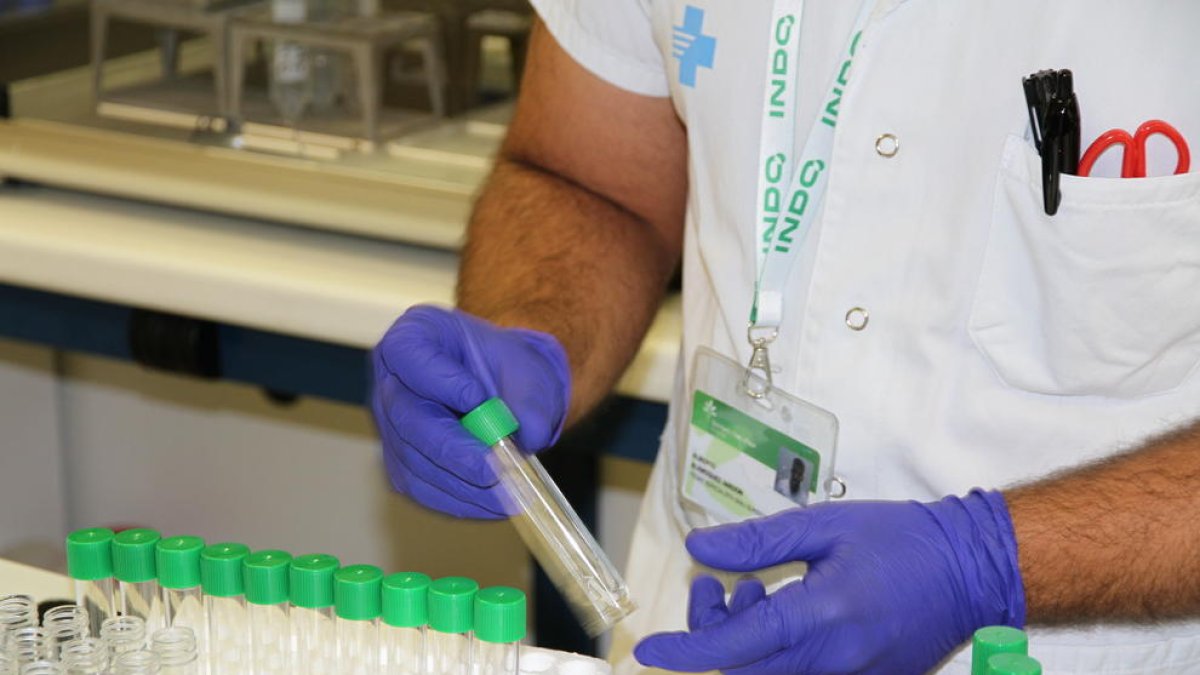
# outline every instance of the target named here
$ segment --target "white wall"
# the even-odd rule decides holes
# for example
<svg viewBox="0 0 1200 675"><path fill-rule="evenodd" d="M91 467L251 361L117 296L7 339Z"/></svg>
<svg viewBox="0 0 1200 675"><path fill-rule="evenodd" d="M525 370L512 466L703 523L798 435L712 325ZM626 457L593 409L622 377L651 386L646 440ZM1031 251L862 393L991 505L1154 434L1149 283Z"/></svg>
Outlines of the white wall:
<svg viewBox="0 0 1200 675"><path fill-rule="evenodd" d="M46 546L54 546L66 531L66 509L57 417L57 382L53 352L41 347L0 340L0 551L21 551L35 559L46 560Z"/></svg>

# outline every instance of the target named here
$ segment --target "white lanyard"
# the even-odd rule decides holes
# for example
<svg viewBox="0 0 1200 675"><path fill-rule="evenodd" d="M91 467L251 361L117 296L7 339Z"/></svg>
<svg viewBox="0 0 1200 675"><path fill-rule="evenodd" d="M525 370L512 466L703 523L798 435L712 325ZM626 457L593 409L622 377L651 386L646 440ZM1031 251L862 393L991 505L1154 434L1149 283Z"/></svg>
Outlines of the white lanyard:
<svg viewBox="0 0 1200 675"><path fill-rule="evenodd" d="M757 276L748 336L754 351L748 369L759 373L768 388L772 377L765 347L775 338L782 319L784 290L787 280L821 205L827 183L839 106L859 44L859 39L874 6L873 0L864 0L840 62L831 79L823 103L798 159L792 156L796 130L796 97L800 34L805 0L775 0L769 36L770 49L766 65L766 76L756 195L756 248Z"/></svg>

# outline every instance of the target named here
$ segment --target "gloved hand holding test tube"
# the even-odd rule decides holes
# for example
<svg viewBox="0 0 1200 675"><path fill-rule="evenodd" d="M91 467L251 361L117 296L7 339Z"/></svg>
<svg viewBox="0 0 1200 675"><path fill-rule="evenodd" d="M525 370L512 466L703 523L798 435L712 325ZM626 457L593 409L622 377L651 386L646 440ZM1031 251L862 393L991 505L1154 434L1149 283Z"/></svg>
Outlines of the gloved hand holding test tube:
<svg viewBox="0 0 1200 675"><path fill-rule="evenodd" d="M499 327L462 312L421 305L411 309L393 325L374 352L375 380L372 409L383 439L385 458L394 487L422 504L461 517L490 518L510 517L523 540L564 596L589 634L598 635L634 610L625 582L532 452L553 445L566 415L571 380L565 352L552 336L535 331ZM472 433L463 433L458 418Z"/></svg>

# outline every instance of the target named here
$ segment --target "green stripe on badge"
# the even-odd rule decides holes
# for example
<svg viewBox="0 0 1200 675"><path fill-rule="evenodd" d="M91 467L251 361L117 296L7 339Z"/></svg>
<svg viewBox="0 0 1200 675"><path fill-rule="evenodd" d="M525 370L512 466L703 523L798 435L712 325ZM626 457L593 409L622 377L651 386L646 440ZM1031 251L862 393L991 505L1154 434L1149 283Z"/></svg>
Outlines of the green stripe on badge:
<svg viewBox="0 0 1200 675"><path fill-rule="evenodd" d="M694 394L691 424L773 470L777 466L780 448L788 450L811 464L808 490L811 494L817 491L820 468L820 456L817 451L801 442L784 434L764 423L697 389Z"/></svg>

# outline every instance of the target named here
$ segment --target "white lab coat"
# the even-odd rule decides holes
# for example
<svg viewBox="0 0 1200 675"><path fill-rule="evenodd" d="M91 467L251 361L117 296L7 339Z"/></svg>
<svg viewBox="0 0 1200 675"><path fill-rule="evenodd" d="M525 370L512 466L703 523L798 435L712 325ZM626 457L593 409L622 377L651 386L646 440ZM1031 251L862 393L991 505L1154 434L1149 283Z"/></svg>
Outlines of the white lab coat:
<svg viewBox="0 0 1200 675"><path fill-rule="evenodd" d="M1076 0L878 0L841 106L825 208L790 278L780 339L770 354L781 370L775 383L837 414L841 422L837 466L852 498L931 500L977 487L1002 488L1123 450L1200 412L1200 174L1114 181L1120 153L1109 153L1088 178L1064 177L1059 215L1049 219L1041 212L1040 161L1029 139L1020 77L1043 68L1072 68L1082 110L1084 145L1112 126L1131 130L1153 117L1168 120L1200 151L1200 3L1190 0L1131 2ZM583 66L618 86L647 95L670 96L688 131L690 183L684 261L682 365L703 344L745 362L750 354L745 335L754 277L754 193L771 3L767 0L536 0L535 5L560 44ZM688 581L694 570L681 542L686 530L706 520L682 508L676 492L676 430L669 426L636 529L628 578L642 609L616 631L614 653L618 673L644 673L627 654L635 640L653 631L684 628ZM1031 651L1049 673L1200 673L1200 624L1032 630ZM855 0L808 0L802 27L797 144L803 143L859 7ZM703 32L716 38L712 68L697 68L694 87L682 85L670 42L687 4L704 10ZM1150 174L1168 174L1176 161L1168 146L1151 143ZM672 406L672 422L686 406L689 384L681 371ZM876 151L876 138L893 133L900 150L889 159ZM845 317L853 307L867 310L866 329L850 330ZM962 652L943 668L948 674L969 672Z"/></svg>

